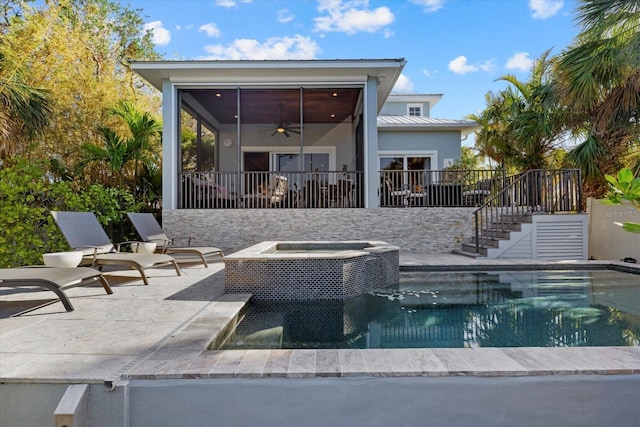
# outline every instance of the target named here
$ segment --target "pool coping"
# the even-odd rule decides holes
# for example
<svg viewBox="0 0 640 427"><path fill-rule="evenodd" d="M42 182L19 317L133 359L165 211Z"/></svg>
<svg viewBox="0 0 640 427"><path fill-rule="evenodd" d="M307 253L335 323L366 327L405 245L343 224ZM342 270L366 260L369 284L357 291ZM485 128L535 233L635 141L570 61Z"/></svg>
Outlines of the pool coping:
<svg viewBox="0 0 640 427"><path fill-rule="evenodd" d="M290 259L323 258L338 259L352 258L358 256L364 256L373 252L388 251L392 250L399 251L399 247L381 241L367 240L350 240L347 241L264 241L228 255L224 257L224 261L251 260ZM308 253L294 252L275 252L278 245L308 245L327 246L338 244L352 244L369 245L359 249L328 249L325 251L315 249Z"/></svg>
<svg viewBox="0 0 640 427"><path fill-rule="evenodd" d="M356 377L432 377L455 376L503 377L557 375L619 375L640 374L640 347L566 347L448 348L420 349L409 348L391 349L373 349L209 350L205 347L187 349L177 345L179 334L173 342L159 348L123 375L127 379L270 378ZM640 274L640 266L615 261L539 262L510 260L506 262L472 262L446 265L407 261L402 263L401 271L434 271L463 270L467 271L512 270L610 269ZM216 339L216 335L236 324L242 308L238 307L234 315L230 316L227 323L213 334L201 327L207 316L205 312L180 333L193 339L199 333L209 337L200 336L199 342L210 342Z"/></svg>

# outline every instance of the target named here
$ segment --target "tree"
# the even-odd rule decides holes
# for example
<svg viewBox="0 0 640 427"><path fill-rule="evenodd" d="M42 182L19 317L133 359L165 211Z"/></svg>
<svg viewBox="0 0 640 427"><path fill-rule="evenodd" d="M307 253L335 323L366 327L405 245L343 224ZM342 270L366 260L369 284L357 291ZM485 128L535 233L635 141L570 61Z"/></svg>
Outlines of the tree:
<svg viewBox="0 0 640 427"><path fill-rule="evenodd" d="M505 75L498 79L509 83L508 87L500 91L497 95L486 94L487 105L484 111L478 115L468 116L482 127L476 134L476 146L481 154L488 156L506 167L522 171L547 168L550 164L549 159L561 142L567 110L558 105L551 90L551 73L554 61L549 50L535 61L528 81L521 81L512 75Z"/></svg>
<svg viewBox="0 0 640 427"><path fill-rule="evenodd" d="M25 68L12 62L0 50L0 158L5 159L14 157L27 151L30 142L35 138L40 135L49 123L51 112L49 94L46 90L28 85L26 76L27 72Z"/></svg>
<svg viewBox="0 0 640 427"><path fill-rule="evenodd" d="M126 123L129 135L128 137L121 136L116 129L105 126L98 126L97 131L102 137L102 143L86 143L81 146L81 160L78 166L83 169L89 164L94 162L106 164L112 175L117 176L117 184L119 188L125 189L125 178L130 175L130 186L134 193L140 190L138 178L141 164L150 169L159 164L159 153L158 144L161 126L149 113L137 110L134 105L124 100L111 110L110 113L120 118Z"/></svg>
<svg viewBox="0 0 640 427"><path fill-rule="evenodd" d="M570 159L583 170L583 174L587 180L585 187L588 194L598 197L606 193L607 187L604 175L613 174L629 161L629 155L637 154L640 147L640 0L582 0L578 9L577 21L583 27L574 44L561 54L555 71L556 81L554 90L563 104L572 109L574 114L569 122L575 134L582 134L585 140L570 153Z"/></svg>
<svg viewBox="0 0 640 427"><path fill-rule="evenodd" d="M46 90L49 95L51 114L49 124L26 155L33 159L63 159L71 166L78 160L79 147L87 142L99 143L101 136L96 130L98 125L113 127L108 121L113 119L107 112L122 99L128 100L142 110L157 111L160 101L158 97L143 89L143 85L129 67L127 59L157 59L149 33L143 31L143 21L137 11L123 6L118 2L106 0L51 0L35 6L21 2L20 14L10 18L10 25L3 27L2 42L0 46L0 53L14 61L16 68L30 70L25 76L25 84ZM89 168L83 172L88 181L100 180L101 171Z"/></svg>

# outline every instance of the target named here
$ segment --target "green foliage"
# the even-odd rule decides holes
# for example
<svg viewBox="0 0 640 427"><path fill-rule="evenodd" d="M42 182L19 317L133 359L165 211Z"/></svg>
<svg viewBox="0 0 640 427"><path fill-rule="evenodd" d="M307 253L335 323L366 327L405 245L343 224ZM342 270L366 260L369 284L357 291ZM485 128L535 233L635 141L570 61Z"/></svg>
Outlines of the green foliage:
<svg viewBox="0 0 640 427"><path fill-rule="evenodd" d="M129 191L93 185L83 190L76 190L71 182L52 182L46 177L44 165L19 159L13 165L0 169L0 217L2 221L0 236L0 268L40 264L42 253L68 250L67 244L49 214L49 210L93 211L101 224L108 229L123 222L126 212L141 210Z"/></svg>
<svg viewBox="0 0 640 427"><path fill-rule="evenodd" d="M623 168L618 172L617 176L605 175L605 178L609 184L611 190L609 194L608 198L611 203L618 204L624 200L628 201L640 211L640 177L635 178L630 168ZM627 222L620 225L628 232L640 233L640 223L635 223Z"/></svg>

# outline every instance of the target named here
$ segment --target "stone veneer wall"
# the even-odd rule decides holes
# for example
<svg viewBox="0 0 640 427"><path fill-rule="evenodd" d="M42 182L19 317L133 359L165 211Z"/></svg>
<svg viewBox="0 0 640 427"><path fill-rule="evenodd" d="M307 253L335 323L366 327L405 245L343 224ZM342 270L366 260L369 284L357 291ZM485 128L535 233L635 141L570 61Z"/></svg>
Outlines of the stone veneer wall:
<svg viewBox="0 0 640 427"><path fill-rule="evenodd" d="M184 209L163 211L163 228L169 237L192 236L196 238L195 245L210 245L218 247L228 254L264 241L323 240L376 240L400 247L400 252L421 253L448 253L455 249L460 249L462 241L471 237L474 231L472 214L475 208L377 208L373 209L245 209Z"/></svg>

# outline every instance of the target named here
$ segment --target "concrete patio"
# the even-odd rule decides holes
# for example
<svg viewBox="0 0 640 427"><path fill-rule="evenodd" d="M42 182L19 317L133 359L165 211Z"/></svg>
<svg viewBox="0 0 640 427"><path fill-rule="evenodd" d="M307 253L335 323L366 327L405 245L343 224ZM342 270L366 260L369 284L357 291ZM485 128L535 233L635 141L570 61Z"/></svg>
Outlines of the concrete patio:
<svg viewBox="0 0 640 427"><path fill-rule="evenodd" d="M134 272L106 271L115 293L107 296L101 287L80 287L67 291L76 311L66 312L59 301L16 317L0 318L0 425L41 425L45 419L52 424L54 411L69 384L90 384L91 425L190 425L184 417L199 425L193 409L162 411L163 405L182 399L208 404L223 425L255 425L255 418L239 416L234 404L242 404L246 414L263 414L261 425L297 425L306 418L306 425L385 425L385 416L335 423L332 417L349 413L362 402L375 398L380 386L389 390L388 398L405 396L401 390L428 393L446 389L462 398L467 392L471 408L482 411L477 388L483 383L481 396L507 399L512 387L524 392L519 399L538 399L523 405L512 402L493 409L497 415L486 420L521 421L518 425L546 425L562 419L564 425L598 425L616 415L616 425L627 425L640 416L640 347L530 348L330 350L240 350L210 351L205 348L219 333L232 326L250 295L224 295L224 264L218 260L207 268L185 266L182 278L169 269L149 270L150 286L144 286ZM301 390L317 393L315 403L329 399L338 390L358 389L358 400L343 399L334 415L317 408L318 418L294 414L285 417L287 405L259 410L265 392L290 400ZM523 267L542 264L531 260L476 260L455 255L421 255L401 253L400 266L419 268L443 266L468 268L492 265ZM0 314L27 307L34 300L43 302L54 298L52 292L0 289ZM462 425L483 425L483 414L475 415L480 424L472 424L473 417L446 418L457 410L455 403L445 404L438 397L439 407L429 409L434 421ZM538 405L554 408L560 398L568 413L541 415ZM570 404L582 405L589 399L598 399L597 405L571 414ZM405 408L401 424L422 412ZM609 266L609 261L591 261L572 264ZM240 393L241 401L233 401L234 392ZM255 396L250 390L263 390Z"/></svg>

